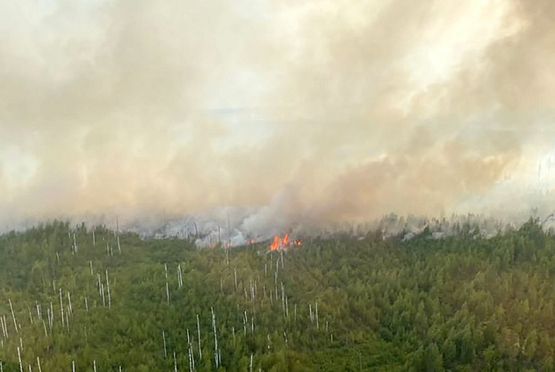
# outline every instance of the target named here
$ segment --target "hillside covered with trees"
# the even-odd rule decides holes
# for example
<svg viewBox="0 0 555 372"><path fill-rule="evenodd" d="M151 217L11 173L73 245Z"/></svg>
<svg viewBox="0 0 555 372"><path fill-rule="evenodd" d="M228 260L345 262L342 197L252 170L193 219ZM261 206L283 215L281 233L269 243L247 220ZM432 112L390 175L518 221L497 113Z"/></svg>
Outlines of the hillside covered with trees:
<svg viewBox="0 0 555 372"><path fill-rule="evenodd" d="M236 248L197 249L191 241L174 239L150 240L128 233L119 234L100 226L93 229L56 222L25 231L5 234L0 237L0 358L2 371L42 371L190 371L342 371L394 370L440 371L555 370L555 237L542 231L537 221L531 220L523 226L486 240L473 229L463 227L454 236L435 240L426 232L410 240L369 235L363 239L344 236L322 239L305 239L303 246L268 254L268 243Z"/></svg>

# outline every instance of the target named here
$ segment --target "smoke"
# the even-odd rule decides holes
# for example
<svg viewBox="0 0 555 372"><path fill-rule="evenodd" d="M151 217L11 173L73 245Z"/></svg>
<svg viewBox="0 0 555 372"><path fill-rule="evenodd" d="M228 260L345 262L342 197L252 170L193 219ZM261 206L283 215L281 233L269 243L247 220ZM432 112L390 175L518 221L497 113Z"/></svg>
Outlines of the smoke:
<svg viewBox="0 0 555 372"><path fill-rule="evenodd" d="M0 4L0 224L5 228L52 218L111 220L118 215L122 225L152 231L169 221L204 221L210 234L223 230L244 240L290 229L324 229L330 226L376 220L387 214L439 216L472 212L508 218L522 217L537 207L550 211L553 200L550 167L543 165L555 146L555 70L555 30L551 25L555 12L553 1L469 1L465 2L337 1L223 1L95 2L22 2Z"/></svg>

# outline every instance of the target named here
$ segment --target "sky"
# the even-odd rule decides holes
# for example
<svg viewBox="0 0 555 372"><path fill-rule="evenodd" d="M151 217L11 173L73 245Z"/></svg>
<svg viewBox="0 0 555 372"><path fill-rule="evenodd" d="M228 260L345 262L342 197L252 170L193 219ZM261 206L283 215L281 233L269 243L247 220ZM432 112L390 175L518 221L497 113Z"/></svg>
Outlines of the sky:
<svg viewBox="0 0 555 372"><path fill-rule="evenodd" d="M117 216L124 222L205 214L226 207L248 208L253 213L242 221L250 229L271 225L309 224L314 226L367 221L389 214L435 216L476 213L506 218L553 212L555 179L555 98L555 2L548 0L434 1L360 0L161 1L20 0L0 2L0 226L13 227L27 220L40 221L58 218Z"/></svg>

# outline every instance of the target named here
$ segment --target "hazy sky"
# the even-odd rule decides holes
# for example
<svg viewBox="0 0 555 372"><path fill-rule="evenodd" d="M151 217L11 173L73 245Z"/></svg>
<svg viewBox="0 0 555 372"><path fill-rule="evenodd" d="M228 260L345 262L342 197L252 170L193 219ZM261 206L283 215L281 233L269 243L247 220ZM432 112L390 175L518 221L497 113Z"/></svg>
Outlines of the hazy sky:
<svg viewBox="0 0 555 372"><path fill-rule="evenodd" d="M222 206L260 207L263 218L321 223L370 220L386 213L440 215L454 213L528 213L535 206L549 211L555 179L555 4L552 0L433 1L265 0L145 1L0 1L0 223L6 225L29 218L117 214L123 218L201 213Z"/></svg>

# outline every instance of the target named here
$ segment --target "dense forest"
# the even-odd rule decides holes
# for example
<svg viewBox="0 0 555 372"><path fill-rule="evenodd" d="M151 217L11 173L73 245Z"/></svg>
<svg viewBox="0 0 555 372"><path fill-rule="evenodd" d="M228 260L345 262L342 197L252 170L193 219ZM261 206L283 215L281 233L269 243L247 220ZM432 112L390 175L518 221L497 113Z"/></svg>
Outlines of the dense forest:
<svg viewBox="0 0 555 372"><path fill-rule="evenodd" d="M304 240L302 247L292 247L286 251L268 252L268 242L235 248L196 248L192 241L173 239L142 239L137 234L115 232L101 226L87 228L58 221L22 232L12 232L0 236L0 371L196 371L408 371L496 371L555 370L555 237L543 231L537 221L532 219L522 226L486 240L475 228L462 226L454 236L434 240L427 231L409 240L393 237L385 239L375 232L364 237L339 236Z"/></svg>

